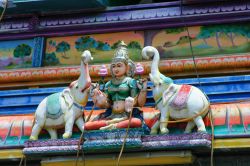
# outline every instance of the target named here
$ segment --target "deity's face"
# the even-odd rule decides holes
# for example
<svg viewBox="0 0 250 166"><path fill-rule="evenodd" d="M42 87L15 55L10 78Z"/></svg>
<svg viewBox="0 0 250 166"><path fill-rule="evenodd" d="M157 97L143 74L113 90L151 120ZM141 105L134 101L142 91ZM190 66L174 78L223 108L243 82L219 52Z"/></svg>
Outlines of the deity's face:
<svg viewBox="0 0 250 166"><path fill-rule="evenodd" d="M111 64L111 69L115 77L120 77L126 75L127 65L123 62L118 62Z"/></svg>

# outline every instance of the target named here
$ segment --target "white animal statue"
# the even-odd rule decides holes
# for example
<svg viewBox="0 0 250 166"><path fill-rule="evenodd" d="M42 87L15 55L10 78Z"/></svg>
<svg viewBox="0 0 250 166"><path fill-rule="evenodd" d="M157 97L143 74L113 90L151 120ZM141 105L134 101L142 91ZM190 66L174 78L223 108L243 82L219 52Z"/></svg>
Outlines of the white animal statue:
<svg viewBox="0 0 250 166"><path fill-rule="evenodd" d="M196 124L198 132L205 132L206 130L204 122L202 117L206 115L209 109L210 104L205 94L199 89L193 86L187 85L180 85L174 84L171 78L167 77L160 73L158 67L160 58L159 53L157 49L151 46L147 46L143 48L142 53L143 58L148 59L153 58L151 68L150 79L153 84L152 93L153 91L153 97L156 103L156 105L160 112L160 120L155 123L151 129L151 134L157 134L159 127L161 134L165 134L169 133L167 126L169 121L169 117L175 120L182 120L186 119L188 121L187 125L185 129L185 133L190 133Z"/></svg>
<svg viewBox="0 0 250 166"><path fill-rule="evenodd" d="M74 122L83 133L83 129L84 121L83 116L84 106L87 104L88 100L89 91L91 83L91 79L89 75L88 63L93 59L89 50L85 50L81 56L80 76L79 76L78 80L72 82L68 88L66 88L61 92L53 94L47 97L41 101L36 110L35 115L35 119L30 138L30 140L37 140L40 132L43 128L47 130L51 137L51 139L57 139L57 133L56 129L65 127L65 131L62 138L70 138L72 135L72 130Z"/></svg>

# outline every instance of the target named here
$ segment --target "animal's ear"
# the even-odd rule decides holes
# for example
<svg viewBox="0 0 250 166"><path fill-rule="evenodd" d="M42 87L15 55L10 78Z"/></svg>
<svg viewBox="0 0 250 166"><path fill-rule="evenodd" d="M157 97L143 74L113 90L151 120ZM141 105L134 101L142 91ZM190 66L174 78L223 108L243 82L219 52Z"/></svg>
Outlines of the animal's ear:
<svg viewBox="0 0 250 166"><path fill-rule="evenodd" d="M162 95L163 105L167 104L169 102L171 97L174 96L177 90L174 86L170 85L163 93Z"/></svg>
<svg viewBox="0 0 250 166"><path fill-rule="evenodd" d="M169 97L168 92L169 91L165 90L162 95L163 106L164 105L167 103Z"/></svg>
<svg viewBox="0 0 250 166"><path fill-rule="evenodd" d="M68 106L70 108L73 104L73 98L71 94L69 89L64 89L62 93L62 97L64 98L65 102Z"/></svg>

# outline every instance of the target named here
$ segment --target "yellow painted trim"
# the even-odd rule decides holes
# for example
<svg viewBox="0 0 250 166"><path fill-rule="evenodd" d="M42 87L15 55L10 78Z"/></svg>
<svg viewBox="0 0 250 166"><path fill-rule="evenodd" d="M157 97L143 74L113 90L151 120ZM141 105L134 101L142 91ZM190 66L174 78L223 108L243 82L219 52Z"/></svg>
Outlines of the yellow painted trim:
<svg viewBox="0 0 250 166"><path fill-rule="evenodd" d="M17 158L21 158L23 157L23 153L22 150L18 149L10 149L6 150L0 150L0 159L10 159Z"/></svg>
<svg viewBox="0 0 250 166"><path fill-rule="evenodd" d="M190 151L180 151L176 152L149 152L133 153L133 152L126 154L122 155L120 162L120 165L128 166L135 165L150 165L181 164L190 164L194 161L194 157ZM116 165L118 155L112 154L106 155L108 154L104 154L102 155L85 155L85 165L90 166L100 166L98 165L107 166L112 166ZM44 160L41 161L41 165L44 166L75 166L75 157L68 158L64 158L60 157L62 158L55 158ZM84 164L80 156L78 164L79 165Z"/></svg>
<svg viewBox="0 0 250 166"><path fill-rule="evenodd" d="M231 139L215 139L214 144L214 149L232 148L249 148L250 146L250 138L235 138Z"/></svg>

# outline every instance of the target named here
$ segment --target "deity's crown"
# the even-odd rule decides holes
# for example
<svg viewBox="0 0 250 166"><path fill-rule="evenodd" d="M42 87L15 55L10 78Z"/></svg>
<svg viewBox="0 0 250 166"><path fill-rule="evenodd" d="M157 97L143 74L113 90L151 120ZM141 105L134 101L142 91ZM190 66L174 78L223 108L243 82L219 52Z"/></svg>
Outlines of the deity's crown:
<svg viewBox="0 0 250 166"><path fill-rule="evenodd" d="M127 46L124 42L125 41L121 41L118 45L118 46L114 54L114 56L112 60L112 63L121 62L123 62L127 64L129 60Z"/></svg>

